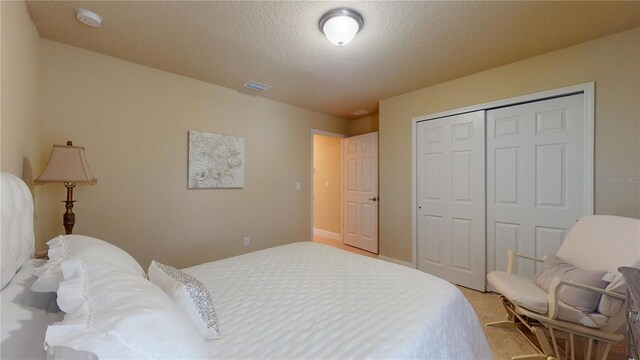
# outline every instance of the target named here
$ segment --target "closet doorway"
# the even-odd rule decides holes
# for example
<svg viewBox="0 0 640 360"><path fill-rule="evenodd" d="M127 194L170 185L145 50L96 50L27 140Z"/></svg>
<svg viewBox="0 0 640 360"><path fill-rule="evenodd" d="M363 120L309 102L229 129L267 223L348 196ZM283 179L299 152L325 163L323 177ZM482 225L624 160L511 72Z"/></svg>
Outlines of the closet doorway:
<svg viewBox="0 0 640 360"><path fill-rule="evenodd" d="M580 217L593 213L593 106L594 102L593 83L590 83L476 106L414 119L414 262L417 268L463 286L484 291L486 274L494 270L506 270L506 250L511 250L539 258L556 252L568 231ZM516 268L521 275L532 276L537 270L533 264L517 263Z"/></svg>

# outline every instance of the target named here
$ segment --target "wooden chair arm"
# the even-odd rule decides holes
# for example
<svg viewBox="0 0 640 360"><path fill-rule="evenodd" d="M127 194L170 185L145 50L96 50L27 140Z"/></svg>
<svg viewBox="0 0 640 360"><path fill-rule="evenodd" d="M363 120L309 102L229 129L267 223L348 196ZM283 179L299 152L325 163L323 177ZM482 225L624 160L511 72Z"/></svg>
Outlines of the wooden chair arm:
<svg viewBox="0 0 640 360"><path fill-rule="evenodd" d="M543 262L543 260L539 258L529 256L519 253L513 252L512 250L508 250L508 261L507 272L511 274L515 273L514 272L515 261L515 257L518 257L527 259L539 262Z"/></svg>
<svg viewBox="0 0 640 360"><path fill-rule="evenodd" d="M550 281L548 299L548 315L551 319L555 319L558 314L558 302L557 293L560 286L563 285L569 286L599 293L603 295L607 295L615 298L625 300L627 296L615 292L582 284L569 281L562 280L557 276Z"/></svg>

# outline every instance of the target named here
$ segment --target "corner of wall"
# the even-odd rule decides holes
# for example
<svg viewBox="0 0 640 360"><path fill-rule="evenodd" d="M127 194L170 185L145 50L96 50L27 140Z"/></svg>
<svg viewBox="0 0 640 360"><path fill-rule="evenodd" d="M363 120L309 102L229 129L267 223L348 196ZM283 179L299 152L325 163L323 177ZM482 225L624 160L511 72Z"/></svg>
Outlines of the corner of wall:
<svg viewBox="0 0 640 360"><path fill-rule="evenodd" d="M370 116L354 120L348 120L347 129L347 136L355 136L377 131L378 131L379 127L379 114L375 114Z"/></svg>
<svg viewBox="0 0 640 360"><path fill-rule="evenodd" d="M39 207L39 189L33 186L33 181L42 165L42 152L41 146L42 136L40 128L41 117L41 40L36 27L30 15L26 2L22 1L1 1L0 6L0 21L2 25L1 42L1 69L2 79L0 90L1 163L0 167L3 172L8 172L20 177L26 182L33 194L37 216Z"/></svg>

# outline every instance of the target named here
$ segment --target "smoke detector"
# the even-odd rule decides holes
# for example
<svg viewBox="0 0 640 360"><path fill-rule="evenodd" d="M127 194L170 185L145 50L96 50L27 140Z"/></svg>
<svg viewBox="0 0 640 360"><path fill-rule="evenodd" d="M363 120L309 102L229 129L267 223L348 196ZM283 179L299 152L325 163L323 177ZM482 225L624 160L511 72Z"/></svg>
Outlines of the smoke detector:
<svg viewBox="0 0 640 360"><path fill-rule="evenodd" d="M253 81L248 81L243 84L244 87L249 89L252 90L260 92L264 92L271 88L271 86Z"/></svg>
<svg viewBox="0 0 640 360"><path fill-rule="evenodd" d="M80 8L76 8L75 11L77 19L84 24L93 27L98 28L102 25L102 20L101 16L94 12L86 9Z"/></svg>

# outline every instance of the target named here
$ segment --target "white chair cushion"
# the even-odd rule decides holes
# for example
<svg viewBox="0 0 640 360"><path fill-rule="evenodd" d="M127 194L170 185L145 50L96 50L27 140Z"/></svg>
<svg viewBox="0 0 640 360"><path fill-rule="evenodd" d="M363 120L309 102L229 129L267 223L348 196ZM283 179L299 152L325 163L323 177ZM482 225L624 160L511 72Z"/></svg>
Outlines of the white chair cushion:
<svg viewBox="0 0 640 360"><path fill-rule="evenodd" d="M604 289L625 294L626 286L621 275L617 270L619 266L640 267L640 219L606 215L592 215L583 217L576 223L568 234L556 255L574 265L587 270L609 270L614 276L614 280ZM621 309L623 301L604 295L600 300L597 310L602 314L611 317L615 316Z"/></svg>
<svg viewBox="0 0 640 360"><path fill-rule="evenodd" d="M566 261L582 269L591 270L608 270L615 274L620 266L640 267L640 220L631 218L605 215L592 215L581 218L568 233L556 255Z"/></svg>
<svg viewBox="0 0 640 360"><path fill-rule="evenodd" d="M543 315L547 314L548 310L548 294L537 286L532 280L517 275L499 271L494 271L487 276L488 282L501 294L515 304L530 311ZM586 314L559 301L558 316L559 319L595 328L600 328L607 324L608 318L602 314L596 313Z"/></svg>
<svg viewBox="0 0 640 360"><path fill-rule="evenodd" d="M513 303L532 311L542 314L546 314L548 310L548 294L543 290L534 284L533 280L529 279L505 272L499 271L494 271L487 276L488 281L497 291L508 299Z"/></svg>

